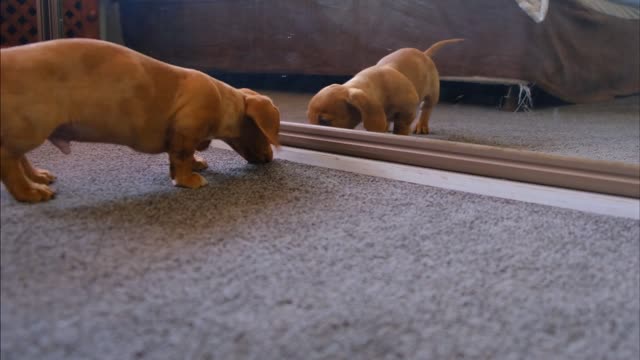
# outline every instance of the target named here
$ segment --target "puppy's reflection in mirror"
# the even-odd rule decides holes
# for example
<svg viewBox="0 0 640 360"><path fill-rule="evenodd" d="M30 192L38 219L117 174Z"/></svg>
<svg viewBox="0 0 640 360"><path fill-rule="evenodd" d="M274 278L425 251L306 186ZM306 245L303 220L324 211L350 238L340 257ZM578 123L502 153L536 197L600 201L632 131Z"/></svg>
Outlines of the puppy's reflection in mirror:
<svg viewBox="0 0 640 360"><path fill-rule="evenodd" d="M392 122L394 134L404 135L429 133L429 120L431 113L439 98L440 82L437 69L430 57L444 45L463 41L463 39L451 39L438 42L425 51L411 48L400 49L384 57L374 66L364 69L344 84L332 84L320 90L309 102L307 115L310 124L352 129L361 123L367 131L386 132ZM412 126L419 108L420 114L417 124Z"/></svg>

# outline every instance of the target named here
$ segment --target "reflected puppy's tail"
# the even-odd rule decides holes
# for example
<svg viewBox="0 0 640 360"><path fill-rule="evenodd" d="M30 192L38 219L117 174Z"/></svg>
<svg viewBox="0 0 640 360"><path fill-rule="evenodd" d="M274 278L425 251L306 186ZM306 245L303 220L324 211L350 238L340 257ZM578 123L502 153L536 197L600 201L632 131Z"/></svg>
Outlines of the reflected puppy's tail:
<svg viewBox="0 0 640 360"><path fill-rule="evenodd" d="M437 42L427 49L424 53L426 55L430 57L434 55L440 48L446 45L463 41L465 40L461 38L456 38L454 39L443 40L438 42Z"/></svg>

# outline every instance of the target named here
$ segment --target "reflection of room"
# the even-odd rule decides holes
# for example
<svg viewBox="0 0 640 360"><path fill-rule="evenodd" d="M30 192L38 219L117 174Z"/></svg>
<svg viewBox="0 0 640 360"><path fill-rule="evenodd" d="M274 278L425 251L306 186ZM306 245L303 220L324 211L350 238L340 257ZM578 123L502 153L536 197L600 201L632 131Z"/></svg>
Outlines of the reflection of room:
<svg viewBox="0 0 640 360"><path fill-rule="evenodd" d="M619 161L640 164L640 109L638 96L632 96L596 104L553 104L554 101L543 99L536 103L533 111L519 112L502 111L497 107L500 96L487 97L486 93L493 90L482 87L469 90L445 83L443 88L460 95L453 97L445 97L435 109L431 121L431 133L423 137L535 151L553 154L612 161ZM283 115L283 121L306 122L306 105L313 94L276 91L266 91L278 103ZM481 94L483 99L471 99Z"/></svg>
<svg viewBox="0 0 640 360"><path fill-rule="evenodd" d="M306 105L312 94L331 82L342 82L395 49L406 47L426 48L442 39L461 37L467 41L441 50L434 58L443 82L441 101L433 113L431 134L426 137L597 159L639 163L638 97L627 97L640 91L639 10L637 0L594 0L564 1L504 0L487 3L457 0L445 2L348 2L338 4L310 1L304 5L282 2L276 4L256 3L249 10L244 3L199 3L188 6L172 4L159 9L146 2L124 2L119 5L123 39L127 45L170 62L206 70L234 85L244 84L277 92L271 93L283 109L283 121L306 122ZM227 13L243 13L243 23L253 24L248 28ZM259 19L280 19L267 22Z"/></svg>

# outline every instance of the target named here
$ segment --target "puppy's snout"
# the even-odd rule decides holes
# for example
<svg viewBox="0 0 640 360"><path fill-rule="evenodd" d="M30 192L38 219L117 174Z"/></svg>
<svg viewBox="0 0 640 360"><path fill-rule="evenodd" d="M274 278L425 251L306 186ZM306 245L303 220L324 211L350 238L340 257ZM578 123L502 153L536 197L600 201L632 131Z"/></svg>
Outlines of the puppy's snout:
<svg viewBox="0 0 640 360"><path fill-rule="evenodd" d="M250 159L249 162L253 164L264 164L269 162L272 160L272 156L266 155L259 155L261 156L257 156Z"/></svg>
<svg viewBox="0 0 640 360"><path fill-rule="evenodd" d="M273 153L269 148L269 150L265 152L255 153L251 156L247 158L248 162L254 164L263 164L272 161L273 157Z"/></svg>
<svg viewBox="0 0 640 360"><path fill-rule="evenodd" d="M322 117L323 116L318 116L318 124L322 126L331 126L331 121Z"/></svg>

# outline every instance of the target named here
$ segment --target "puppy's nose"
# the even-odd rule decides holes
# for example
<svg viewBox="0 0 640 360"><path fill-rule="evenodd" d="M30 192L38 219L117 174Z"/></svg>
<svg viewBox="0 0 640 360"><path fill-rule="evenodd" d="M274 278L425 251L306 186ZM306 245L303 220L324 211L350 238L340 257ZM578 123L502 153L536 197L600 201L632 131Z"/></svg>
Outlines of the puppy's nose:
<svg viewBox="0 0 640 360"><path fill-rule="evenodd" d="M271 161L273 157L272 153L261 153L259 154L254 154L249 160L248 158L249 163L256 164L262 164L267 163Z"/></svg>
<svg viewBox="0 0 640 360"><path fill-rule="evenodd" d="M250 160L249 163L254 164L265 164L270 162L272 160L269 158L265 157L261 157L259 158L255 158Z"/></svg>

